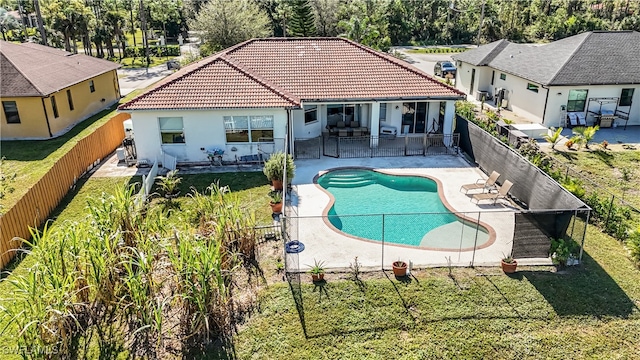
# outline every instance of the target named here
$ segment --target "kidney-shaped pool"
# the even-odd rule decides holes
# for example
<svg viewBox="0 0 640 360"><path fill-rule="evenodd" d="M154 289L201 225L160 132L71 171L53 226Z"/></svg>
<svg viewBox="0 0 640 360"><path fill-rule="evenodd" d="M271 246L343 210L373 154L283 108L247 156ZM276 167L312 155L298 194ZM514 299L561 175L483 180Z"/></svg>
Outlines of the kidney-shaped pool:
<svg viewBox="0 0 640 360"><path fill-rule="evenodd" d="M437 181L421 176L393 175L362 168L343 168L329 171L315 179L316 183L331 195L332 199L326 212L328 221L336 230L358 238L426 248L448 250L468 249L488 244L490 239L489 232L484 226L453 214L442 202L438 193Z"/></svg>

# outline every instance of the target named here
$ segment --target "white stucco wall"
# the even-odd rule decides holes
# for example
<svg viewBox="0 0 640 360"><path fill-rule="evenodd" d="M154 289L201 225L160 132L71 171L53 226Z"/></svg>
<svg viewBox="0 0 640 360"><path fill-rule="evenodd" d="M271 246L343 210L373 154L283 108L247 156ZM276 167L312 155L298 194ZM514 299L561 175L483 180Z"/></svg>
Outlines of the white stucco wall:
<svg viewBox="0 0 640 360"><path fill-rule="evenodd" d="M473 94L469 94L471 78L472 73L472 69L476 69L476 75L477 77L479 67L474 66L468 63L462 62L456 62L457 66L455 87L459 90L471 96ZM474 86L477 90L478 85L476 80Z"/></svg>
<svg viewBox="0 0 640 360"><path fill-rule="evenodd" d="M131 112L132 121L138 159L145 159L151 162L160 158L162 151L176 157L178 162L204 162L209 161L206 152L200 149L210 149L215 147L225 149L223 160L228 161L235 160L235 156L257 154L259 149L266 152L271 152L283 149L286 132L287 114L286 109L231 109L227 110L212 110L190 111L183 110L145 111L135 111ZM223 116L250 116L252 115L272 115L274 119L274 143L226 143L226 137ZM185 144L161 144L161 138L158 117L182 117L183 121ZM233 147L237 151L232 151Z"/></svg>
<svg viewBox="0 0 640 360"><path fill-rule="evenodd" d="M295 139L305 139L314 138L320 136L326 123L326 105L317 104L317 121L305 124L304 119L304 110L292 110L293 127Z"/></svg>
<svg viewBox="0 0 640 360"><path fill-rule="evenodd" d="M535 122L542 123L542 120L548 89L542 87L542 85L514 75L509 74L496 70L494 88L505 88L506 108L527 119ZM528 84L538 85L538 93L527 89ZM500 80L500 74L506 74L506 80Z"/></svg>
<svg viewBox="0 0 640 360"><path fill-rule="evenodd" d="M547 105L547 110L545 118L544 125L551 127L565 126L564 119L561 119L561 106L567 104L569 92L570 90L585 89L589 91L587 95L587 101L585 107L585 113L589 104L588 98L605 98L612 97L619 98L623 89L630 88L635 88L631 107L619 107L619 109L630 113L630 118L627 125L640 125L640 85L593 85L591 86L554 86L550 88L549 99ZM587 115L587 125L593 125L594 119L592 115ZM594 111L599 108L599 103L591 102L591 110ZM606 104L603 108L614 110L617 104ZM618 125L624 125L623 121L617 120Z"/></svg>

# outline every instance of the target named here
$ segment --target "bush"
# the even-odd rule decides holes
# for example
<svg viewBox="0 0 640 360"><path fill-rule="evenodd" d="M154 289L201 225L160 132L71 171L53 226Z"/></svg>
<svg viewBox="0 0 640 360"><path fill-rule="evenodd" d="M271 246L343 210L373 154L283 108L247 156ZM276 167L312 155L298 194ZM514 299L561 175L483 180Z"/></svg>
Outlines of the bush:
<svg viewBox="0 0 640 360"><path fill-rule="evenodd" d="M157 57L170 56L180 56L180 47L177 45L169 45L165 46L149 46L149 55ZM145 57L145 48L142 46L137 46L135 47L129 47L125 48L124 55L125 58L136 57Z"/></svg>
<svg viewBox="0 0 640 360"><path fill-rule="evenodd" d="M557 265L562 268L566 266L568 260L573 254L578 245L572 240L562 239L555 239L551 238L551 246L549 252L552 258L553 263Z"/></svg>
<svg viewBox="0 0 640 360"><path fill-rule="evenodd" d="M636 230L630 233L626 245L632 259L636 265L640 265L640 226Z"/></svg>

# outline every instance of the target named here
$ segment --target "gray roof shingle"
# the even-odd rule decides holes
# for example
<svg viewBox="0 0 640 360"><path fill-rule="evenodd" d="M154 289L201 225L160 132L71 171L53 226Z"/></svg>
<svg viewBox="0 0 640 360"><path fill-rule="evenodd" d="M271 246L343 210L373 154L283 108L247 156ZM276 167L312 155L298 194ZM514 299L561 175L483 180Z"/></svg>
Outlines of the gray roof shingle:
<svg viewBox="0 0 640 360"><path fill-rule="evenodd" d="M531 44L516 44L503 40L507 44L499 52L490 58L488 54L499 49L495 42L455 56L454 59L477 65L486 65L505 72L510 73L543 85L579 85L602 84L621 84L640 83L640 33L633 31L596 31L584 33L543 45Z"/></svg>
<svg viewBox="0 0 640 360"><path fill-rule="evenodd" d="M0 40L0 75L2 79L0 86L0 96L11 97L46 96L68 87L99 75L117 69L121 65L108 61L81 54L71 54L65 51L37 44L16 44Z"/></svg>

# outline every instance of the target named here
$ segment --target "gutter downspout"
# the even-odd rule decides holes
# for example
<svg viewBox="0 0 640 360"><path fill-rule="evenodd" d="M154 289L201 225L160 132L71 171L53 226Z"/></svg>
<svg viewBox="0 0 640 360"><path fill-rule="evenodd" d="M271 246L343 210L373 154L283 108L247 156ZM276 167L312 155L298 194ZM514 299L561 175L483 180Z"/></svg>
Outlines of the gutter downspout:
<svg viewBox="0 0 640 360"><path fill-rule="evenodd" d="M547 107L549 94L550 90L549 88L546 88L547 92L546 91L546 96L545 103L542 116L542 120L541 124L544 125L545 121Z"/></svg>
<svg viewBox="0 0 640 360"><path fill-rule="evenodd" d="M294 145L294 141L292 136L290 136L293 132L293 126L292 122L291 109L287 109L287 132L285 135L285 139L288 139L288 142L284 145L286 146L285 151L285 153L291 154L293 157Z"/></svg>
<svg viewBox="0 0 640 360"><path fill-rule="evenodd" d="M45 104L44 97L41 97L41 99L45 116L45 118L49 135L50 139L51 138L53 137L50 126L47 109Z"/></svg>

